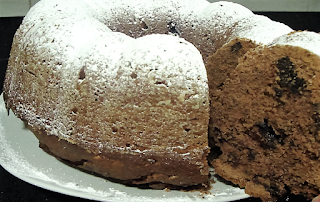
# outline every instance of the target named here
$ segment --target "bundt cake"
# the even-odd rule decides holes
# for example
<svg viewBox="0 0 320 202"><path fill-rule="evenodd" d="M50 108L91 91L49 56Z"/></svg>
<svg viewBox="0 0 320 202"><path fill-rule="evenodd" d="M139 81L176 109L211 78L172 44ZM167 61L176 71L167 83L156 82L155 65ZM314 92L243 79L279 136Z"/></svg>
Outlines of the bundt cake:
<svg viewBox="0 0 320 202"><path fill-rule="evenodd" d="M150 35L134 39L121 33L112 32L103 24L91 19L75 17L76 23L70 25L70 20L53 13L55 19L51 25L52 19L35 16L35 20L43 22L39 24L27 17L15 37L6 78L5 97L7 107L13 110L16 115L26 122L39 139L41 146L58 157L69 161L84 169L134 184L148 184L155 187L160 183L181 186L202 184L208 182L208 166L206 157L210 151L207 144L208 100L207 76L201 55L196 48L184 39L167 35ZM61 7L66 6L63 0ZM37 27L27 31L31 27ZM36 12L40 15L44 13Z"/></svg>
<svg viewBox="0 0 320 202"><path fill-rule="evenodd" d="M309 37L309 33L302 32L281 36L292 31L288 26L254 14L249 10L235 3L223 2L210 3L204 0L140 0L136 1L122 0L41 0L29 11L15 35L5 78L3 95L7 109L23 120L39 140L41 148L60 159L82 169L132 185L145 184L154 189L184 187L196 185L208 186L209 180L209 140L216 147L221 147L221 156L211 161L219 175L246 189L250 195L268 200L285 193L286 189L309 196L318 193L317 179L312 178L318 170L310 168L310 172L304 176L298 174L302 161L308 161L306 165L317 165L316 146L309 146L311 141L316 142L317 123L317 113L316 78L319 59L312 49L295 47L300 40L289 46L289 41L300 35ZM278 164L291 165L297 161L297 166L282 177ZM286 161L282 157L289 158L296 154L306 157ZM305 182L305 186L295 187L299 182ZM305 136L297 135L305 132L309 133ZM264 46L274 40L272 44Z"/></svg>
<svg viewBox="0 0 320 202"><path fill-rule="evenodd" d="M320 41L320 35L316 33L304 31L306 32L296 32L281 36L268 45L249 50L239 61L238 65L224 82L223 86L211 92L211 121L212 125L210 136L221 150L222 154L216 159L212 163L217 173L227 180L246 188L247 193L260 198L264 201L275 201L276 197L289 191L294 194L300 194L310 198L320 194L320 169L319 107L320 97L318 93L320 89L320 53L319 49Z"/></svg>
<svg viewBox="0 0 320 202"><path fill-rule="evenodd" d="M200 0L195 3L169 0L156 2L145 0L132 3L131 1L63 1L43 0L36 4L29 12L15 35L4 86L4 97L7 108L12 110L18 117L22 119L39 139L41 147L50 153L83 169L95 172L104 176L119 179L126 183L135 184L147 184L154 188L162 188L167 185L182 186L198 185L208 182L209 169L207 158L209 151L207 133L209 109L207 78L205 67L200 53L191 43L175 35L183 35L184 31L182 27L191 19L196 18L198 11L205 9L210 3ZM252 14L249 10L238 5L229 3L222 3L215 7L225 10L227 6L236 11ZM194 30L200 28L201 23L191 22Z"/></svg>

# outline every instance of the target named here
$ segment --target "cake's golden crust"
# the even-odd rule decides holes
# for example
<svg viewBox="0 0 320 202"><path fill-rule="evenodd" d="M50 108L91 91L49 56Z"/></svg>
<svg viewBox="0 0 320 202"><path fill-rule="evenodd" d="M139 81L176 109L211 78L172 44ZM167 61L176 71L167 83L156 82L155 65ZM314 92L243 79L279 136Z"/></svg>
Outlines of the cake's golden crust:
<svg viewBox="0 0 320 202"><path fill-rule="evenodd" d="M171 154L169 153L162 156L158 155L138 155L114 153L95 154L88 151L79 146L58 138L57 136L49 135L43 130L28 126L28 127L36 136L39 140L41 148L60 159L68 161L73 165L82 169L99 174L105 177L109 177L117 179L129 184L149 184L149 186L154 187L164 188L167 184L179 187L183 187L192 185L196 185L207 182L208 175L201 175L198 166L192 165L187 161L177 161L173 158L170 158ZM195 173L191 177L190 173Z"/></svg>
<svg viewBox="0 0 320 202"><path fill-rule="evenodd" d="M221 148L222 154L219 159L212 161L217 173L227 180L246 188L246 192L265 201L276 200L276 197L282 195L289 190L294 194L301 194L311 198L320 194L320 165L319 108L320 98L319 93L320 87L320 61L319 57L304 49L298 47L277 45L272 47L260 47L248 52L241 60L237 67L219 90L215 91L211 101L211 117L213 125L209 134Z"/></svg>

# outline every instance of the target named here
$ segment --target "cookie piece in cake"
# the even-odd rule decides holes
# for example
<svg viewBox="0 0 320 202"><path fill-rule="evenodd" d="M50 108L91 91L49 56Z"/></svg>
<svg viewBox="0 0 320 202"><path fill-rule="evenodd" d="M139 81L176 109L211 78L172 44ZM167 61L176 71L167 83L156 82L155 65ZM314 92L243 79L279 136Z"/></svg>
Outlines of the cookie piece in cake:
<svg viewBox="0 0 320 202"><path fill-rule="evenodd" d="M271 201L289 191L294 194L300 194L310 198L320 194L320 149L320 137L319 133L320 125L320 98L319 94L320 88L320 52L318 48L320 44L320 35L312 32L296 32L275 39L270 45L258 47L247 52L221 88L216 91L211 101L211 115L212 123L209 133L221 149L222 155L217 159L212 161L217 174L241 187L245 187L247 193L264 201Z"/></svg>

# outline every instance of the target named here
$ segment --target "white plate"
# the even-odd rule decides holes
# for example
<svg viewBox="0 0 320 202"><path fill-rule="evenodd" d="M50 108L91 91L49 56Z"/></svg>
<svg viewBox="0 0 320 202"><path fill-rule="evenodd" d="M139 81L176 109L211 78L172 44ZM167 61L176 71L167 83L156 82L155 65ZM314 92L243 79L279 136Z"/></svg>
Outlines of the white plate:
<svg viewBox="0 0 320 202"><path fill-rule="evenodd" d="M49 155L39 148L37 139L29 130L25 129L22 121L14 116L12 112L8 116L1 96L0 101L0 164L9 172L15 176L31 184L53 191L69 195L98 201L127 202L158 202L162 201L169 202L198 202L214 202L231 201L249 197L242 189L228 185L218 181L212 185L211 194L203 194L197 191L193 192L154 190L144 190L132 187L128 187L121 184L114 183L106 180L80 171L66 165Z"/></svg>

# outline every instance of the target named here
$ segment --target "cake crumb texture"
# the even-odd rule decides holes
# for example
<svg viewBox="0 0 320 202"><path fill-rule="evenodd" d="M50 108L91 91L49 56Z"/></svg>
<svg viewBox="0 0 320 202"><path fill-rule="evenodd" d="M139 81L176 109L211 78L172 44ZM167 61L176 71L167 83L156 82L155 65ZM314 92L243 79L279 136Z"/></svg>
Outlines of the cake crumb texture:
<svg viewBox="0 0 320 202"><path fill-rule="evenodd" d="M301 194L310 199L320 194L320 163L319 159L320 151L319 119L320 59L310 48L305 49L300 46L288 45L281 43L274 43L268 46L261 46L247 52L240 60L238 65L226 80L221 88L211 92L211 118L212 126L209 132L210 136L221 149L222 155L217 159L212 161L217 173L226 179L246 189L246 193L260 198L264 201L271 201L289 191L294 194ZM284 36L294 39L295 35L316 36L319 44L320 36L305 32L298 32Z"/></svg>

